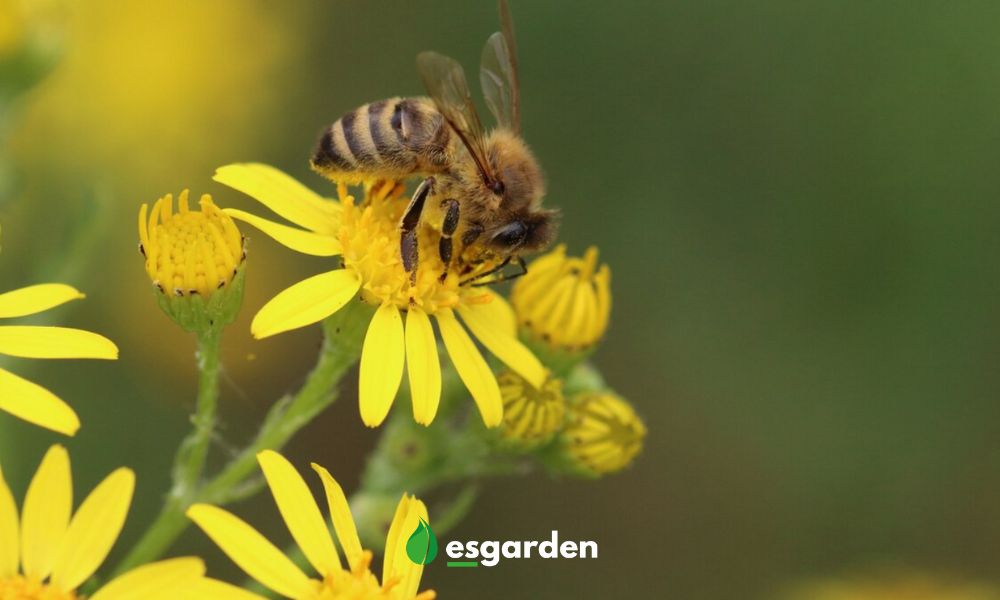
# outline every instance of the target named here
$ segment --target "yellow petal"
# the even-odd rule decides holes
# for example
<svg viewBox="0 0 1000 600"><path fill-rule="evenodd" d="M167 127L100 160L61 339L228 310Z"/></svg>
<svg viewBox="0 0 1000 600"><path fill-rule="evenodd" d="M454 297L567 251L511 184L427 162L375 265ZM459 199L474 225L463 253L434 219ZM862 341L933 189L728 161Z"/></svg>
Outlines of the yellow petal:
<svg viewBox="0 0 1000 600"><path fill-rule="evenodd" d="M213 178L217 181L242 192L254 198L282 217L302 227L318 233L334 235L339 227L339 217L337 205L323 198L293 178L274 167L257 163L242 163L229 165L218 168Z"/></svg>
<svg viewBox="0 0 1000 600"><path fill-rule="evenodd" d="M2 469L0 469L0 580L17 573L19 568L20 544L18 510L12 494L3 476Z"/></svg>
<svg viewBox="0 0 1000 600"><path fill-rule="evenodd" d="M118 359L118 349L114 343L99 334L77 329L45 326L0 326L0 354L29 358L75 358Z"/></svg>
<svg viewBox="0 0 1000 600"><path fill-rule="evenodd" d="M407 314L405 335L407 371L410 387L414 420L422 425L429 425L433 422L439 405L442 385L440 363L435 335L429 318L425 312L415 307L411 307Z"/></svg>
<svg viewBox="0 0 1000 600"><path fill-rule="evenodd" d="M193 584L186 587L188 595L183 596L183 598L193 600L266 600L265 598L254 593L224 582L208 578L200 578Z"/></svg>
<svg viewBox="0 0 1000 600"><path fill-rule="evenodd" d="M70 301L85 298L84 294L69 285L53 283L54 284L39 284L0 294L0 318L6 318L19 317L38 313Z"/></svg>
<svg viewBox="0 0 1000 600"><path fill-rule="evenodd" d="M402 377L405 357L404 334L402 319L396 304L385 303L376 311L369 325L363 345L359 378L359 390L360 412L364 423L370 427L376 427L383 422L397 393Z"/></svg>
<svg viewBox="0 0 1000 600"><path fill-rule="evenodd" d="M489 320L493 322L504 331L513 336L517 336L517 321L515 311L509 302L499 294L487 288L476 288L477 292L481 291L490 297L489 302L476 303L476 309L488 315Z"/></svg>
<svg viewBox="0 0 1000 600"><path fill-rule="evenodd" d="M0 409L33 424L70 436L74 435L80 427L80 422L75 412L64 402L49 391L42 387L0 368Z"/></svg>
<svg viewBox="0 0 1000 600"><path fill-rule="evenodd" d="M315 585L290 559L249 525L237 517L220 508L203 504L195 504L187 511L187 515L245 572L266 587L289 598L298 598L306 596L314 591Z"/></svg>
<svg viewBox="0 0 1000 600"><path fill-rule="evenodd" d="M320 234L291 227L268 220L240 210L227 208L222 211L235 219L245 222L257 228L281 244L295 251L310 255L324 257L337 255L341 253L341 246L338 240L334 235Z"/></svg>
<svg viewBox="0 0 1000 600"><path fill-rule="evenodd" d="M46 578L50 573L69 523L72 504L72 483L69 457L65 448L56 444L48 450L30 484L24 500L22 520L22 542L21 551L23 571L28 577Z"/></svg>
<svg viewBox="0 0 1000 600"><path fill-rule="evenodd" d="M477 339L493 354L513 370L522 376L537 389L541 387L546 377L546 370L532 352L519 341L516 336L511 334L503 322L491 319L493 311L480 309L486 305L471 304L459 306L458 310L463 320Z"/></svg>
<svg viewBox="0 0 1000 600"><path fill-rule="evenodd" d="M449 310L443 310L436 314L444 343L450 357L460 377L476 402L486 427L496 427L503 421L503 407L499 386L492 371L468 335Z"/></svg>
<svg viewBox="0 0 1000 600"><path fill-rule="evenodd" d="M342 549L352 570L354 569L362 557L363 551L351 511L345 495L341 487L326 469L316 463L312 463L312 467L319 475L323 483L332 520Z"/></svg>
<svg viewBox="0 0 1000 600"><path fill-rule="evenodd" d="M429 522L426 506L417 498L404 494L398 506L387 537L383 573L383 581L396 580L400 582L394 597L404 599L415 598L424 567L409 560L406 551L406 542L421 520Z"/></svg>
<svg viewBox="0 0 1000 600"><path fill-rule="evenodd" d="M280 512L292 536L306 557L319 574L325 576L333 570L342 567L326 522L306 483L289 461L276 452L268 450L256 455Z"/></svg>
<svg viewBox="0 0 1000 600"><path fill-rule="evenodd" d="M317 275L304 280L281 292L261 308L253 320L250 328L254 336L259 339L318 322L340 309L356 295L361 282L352 271L341 269Z"/></svg>
<svg viewBox="0 0 1000 600"><path fill-rule="evenodd" d="M74 590L94 573L107 556L121 532L132 500L135 484L135 475L130 469L120 468L112 473L94 489L81 505L73 516L53 565L51 582L64 591Z"/></svg>
<svg viewBox="0 0 1000 600"><path fill-rule="evenodd" d="M396 570L396 562L400 557L399 550L401 546L405 553L405 543L411 533L415 528L404 533L405 521L409 513L409 505L413 501L412 497L404 493L396 509L387 534L383 566L382 581L388 581Z"/></svg>
<svg viewBox="0 0 1000 600"><path fill-rule="evenodd" d="M167 600L187 597L178 593L178 587L186 587L194 582L205 573L204 563L198 558L186 557L165 560L145 565L127 572L111 581L92 596L89 600Z"/></svg>

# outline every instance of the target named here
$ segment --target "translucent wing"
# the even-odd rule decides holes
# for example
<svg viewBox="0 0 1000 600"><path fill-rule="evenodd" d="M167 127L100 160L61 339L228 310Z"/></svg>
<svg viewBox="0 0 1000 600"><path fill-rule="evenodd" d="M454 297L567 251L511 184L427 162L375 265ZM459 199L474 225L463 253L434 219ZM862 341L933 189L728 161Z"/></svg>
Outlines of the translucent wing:
<svg viewBox="0 0 1000 600"><path fill-rule="evenodd" d="M480 81L487 106L501 125L510 128L516 132L520 132L519 95L517 52L511 15L506 0L500 0L499 10L502 30L490 36L482 52L480 72Z"/></svg>
<svg viewBox="0 0 1000 600"><path fill-rule="evenodd" d="M485 158L483 129L474 105L464 72L460 64L452 58L433 52L422 52L417 57L417 66L426 89L433 99L438 110L461 139L477 164L485 182L489 183L497 181Z"/></svg>

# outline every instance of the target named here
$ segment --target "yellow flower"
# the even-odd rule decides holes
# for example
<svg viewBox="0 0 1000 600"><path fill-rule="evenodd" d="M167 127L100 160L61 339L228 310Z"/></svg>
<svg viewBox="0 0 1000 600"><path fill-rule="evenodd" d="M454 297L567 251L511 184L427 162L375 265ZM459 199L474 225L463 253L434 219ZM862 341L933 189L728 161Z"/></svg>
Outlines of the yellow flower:
<svg viewBox="0 0 1000 600"><path fill-rule="evenodd" d="M506 440L531 447L549 439L563 427L567 406L562 391L563 380L549 377L540 389L533 388L525 380L515 373L507 371L498 377L504 402L504 418L501 434Z"/></svg>
<svg viewBox="0 0 1000 600"><path fill-rule="evenodd" d="M49 449L30 484L25 497L20 517L12 494L0 471L0 600L83 600L76 591L100 566L112 548L124 524L134 491L135 475L130 469L120 468L109 475L92 491L73 514L72 507L72 479L68 454L62 446L54 446ZM200 597L186 593L204 574L204 566L198 558L179 558L146 565L130 571L111 581L91 596L87 600L171 600Z"/></svg>
<svg viewBox="0 0 1000 600"><path fill-rule="evenodd" d="M18 47L24 35L25 23L25 16L18 0L0 0L0 59L4 58Z"/></svg>
<svg viewBox="0 0 1000 600"><path fill-rule="evenodd" d="M0 326L0 353L16 357L49 359L66 358L118 359L118 350L114 343L101 335L77 329L47 326L6 326ZM76 413L64 402L49 391L6 370L0 368L0 409L27 421L63 434L72 435L79 429L80 423ZM73 287L62 284L39 284L0 294L0 318L13 318L35 314L85 296Z"/></svg>
<svg viewBox="0 0 1000 600"><path fill-rule="evenodd" d="M628 402L609 391L585 392L571 398L569 406L569 423L562 433L565 450L572 462L585 473L593 475L604 475L620 470L629 465L640 452L647 431L645 426Z"/></svg>
<svg viewBox="0 0 1000 600"><path fill-rule="evenodd" d="M562 351L575 352L589 349L603 337L608 325L611 307L610 270L606 264L597 266L598 249L590 246L583 257L567 257L565 245L559 245L554 250L531 263L527 274L514 284L511 294L511 300L520 326L534 338L546 345Z"/></svg>
<svg viewBox="0 0 1000 600"><path fill-rule="evenodd" d="M339 310L356 297L377 307L368 329L362 351L359 388L360 412L365 424L374 428L383 422L396 396L406 363L415 421L429 425L436 415L441 393L441 370L431 316L436 320L445 346L457 372L475 400L487 427L500 425L504 409L497 380L466 328L494 355L538 388L544 380L545 370L532 353L517 340L513 313L506 301L488 289L462 284L478 271L462 272L470 266L457 257L447 271L438 256L438 235L426 227L420 231L420 266L414 283L401 264L398 224L407 204L402 186L391 182L366 189L366 199L358 204L343 185L338 186L340 201L324 199L284 173L264 164L237 164L219 168L214 179L247 194L304 230L276 223L239 210L228 209L224 212L257 228L289 248L313 256L341 256L342 268L313 276L281 292L258 312L251 325L253 336L262 338L315 323Z"/></svg>
<svg viewBox="0 0 1000 600"><path fill-rule="evenodd" d="M169 194L156 201L151 209L144 203L140 209L138 224L140 240L140 252L144 255L146 272L158 291L157 299L162 309L186 330L196 332L227 325L235 319L242 304L245 256L243 239L233 220L216 206L209 195L202 195L199 204L201 210L189 210L188 191L184 189L178 197L178 212L173 213L173 197Z"/></svg>
<svg viewBox="0 0 1000 600"><path fill-rule="evenodd" d="M188 190L183 190L178 199L178 213L173 213L173 197L170 193L155 202L149 215L147 205L143 203L139 215L140 250L145 257L145 268L150 278L161 291L178 296L195 295L207 298L233 281L244 259L242 238L233 221L216 206L209 195L202 195L199 203L201 211L190 211L188 203Z"/></svg>
<svg viewBox="0 0 1000 600"><path fill-rule="evenodd" d="M322 481L336 536L347 562L347 569L342 563L328 526L304 479L284 457L272 450L258 454L258 460L282 517L293 538L319 577L310 578L276 547L248 524L225 510L205 504L195 504L186 513L238 566L264 586L284 597L299 600L432 600L436 595L433 591L417 592L424 567L409 560L405 548L408 537L421 520L428 520L425 504L414 497L403 495L388 533L381 584L370 570L372 554L362 548L348 503L341 487L323 467L312 465Z"/></svg>
<svg viewBox="0 0 1000 600"><path fill-rule="evenodd" d="M852 578L821 580L804 583L796 586L780 597L784 600L1000 600L1000 588L990 585L941 577L926 573L902 571L891 571Z"/></svg>

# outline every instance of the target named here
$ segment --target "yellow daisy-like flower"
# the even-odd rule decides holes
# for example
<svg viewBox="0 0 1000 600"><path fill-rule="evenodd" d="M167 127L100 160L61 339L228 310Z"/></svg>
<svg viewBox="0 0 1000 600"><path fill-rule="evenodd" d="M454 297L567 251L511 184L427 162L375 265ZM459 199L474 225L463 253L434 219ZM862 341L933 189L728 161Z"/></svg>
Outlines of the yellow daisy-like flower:
<svg viewBox="0 0 1000 600"><path fill-rule="evenodd" d="M0 353L15 357L49 359L63 358L118 359L118 350L115 344L101 335L78 329L49 326L22 326L0 325ZM77 415L66 403L49 391L0 367L0 409L29 422L66 435L74 435L81 425ZM0 294L0 318L14 318L36 314L84 296L81 292L70 286L62 284L39 284Z"/></svg>
<svg viewBox="0 0 1000 600"><path fill-rule="evenodd" d="M425 504L414 497L403 495L388 533L381 584L370 570L372 552L363 550L347 500L341 487L325 468L315 464L311 465L322 480L336 537L348 565L344 567L327 523L305 481L287 459L272 450L258 454L258 460L282 517L293 538L319 577L309 577L275 546L248 524L225 510L210 505L196 504L186 513L238 566L264 586L284 597L296 600L433 600L437 595L432 591L417 593L424 566L411 562L406 553L406 540L420 522L428 519Z"/></svg>
<svg viewBox="0 0 1000 600"><path fill-rule="evenodd" d="M556 378L549 378L540 389L533 388L525 380L515 373L507 371L498 377L504 402L504 418L501 434L505 440L527 447L531 447L548 440L563 427L566 413L566 402L562 392L563 380Z"/></svg>
<svg viewBox="0 0 1000 600"><path fill-rule="evenodd" d="M173 196L169 194L157 200L149 212L147 204L142 205L139 215L140 250L145 257L145 268L150 278L161 291L178 297L196 295L206 299L233 281L244 258L242 237L232 220L213 203L210 195L204 193L199 200L200 210L190 211L188 200L188 190L183 190L178 197L178 212L173 212Z"/></svg>
<svg viewBox="0 0 1000 600"><path fill-rule="evenodd" d="M618 471L629 465L641 451L647 431L644 423L627 401L610 391L584 392L572 398L569 404L569 423L562 433L566 454L583 472L593 475L603 475Z"/></svg>
<svg viewBox="0 0 1000 600"><path fill-rule="evenodd" d="M435 334L430 317L434 317L448 353L458 373L475 400L486 425L492 427L502 423L503 405L497 380L468 331L493 354L537 388L542 385L546 372L535 356L517 340L515 318L509 305L498 295L484 288L465 285L471 266L457 256L447 271L438 256L439 233L426 226L419 234L420 266L414 283L402 266L398 225L408 201L401 196L404 187L392 182L366 188L366 199L358 204L343 185L338 186L339 201L324 199L281 171L261 164L237 164L219 168L214 179L247 194L304 230L276 223L239 210L224 209L233 218L247 222L293 250L316 256L341 256L342 267L307 279L279 293L258 312L251 325L253 336L262 338L315 323L338 311L356 296L377 308L367 332L362 351L359 388L360 409L363 422L371 428L383 423L399 388L406 364L416 422L429 425L436 415L441 393L441 374Z"/></svg>
<svg viewBox="0 0 1000 600"><path fill-rule="evenodd" d="M103 480L73 513L72 478L68 453L62 446L52 446L44 457L27 490L20 517L12 494L0 471L0 600L84 600L76 591L99 568L115 543L124 524L134 491L135 475L130 469L120 468ZM193 593L204 573L203 562L196 558L179 558L146 565L128 572L106 584L87 600L175 600L179 598L211 598Z"/></svg>
<svg viewBox="0 0 1000 600"><path fill-rule="evenodd" d="M527 274L514 284L511 294L511 301L521 327L535 339L555 349L573 352L589 349L602 338L607 329L611 310L610 269L606 264L598 266L598 249L591 246L582 257L566 256L566 245L559 245L554 250L531 263Z"/></svg>
<svg viewBox="0 0 1000 600"><path fill-rule="evenodd" d="M140 207L138 224L141 252L145 258L145 269L157 291L156 298L164 312L185 329L192 332L216 330L232 322L237 316L243 300L245 255L243 239L233 220L216 206L209 195L202 195L199 202L200 210L191 210L188 203L188 191L184 190L178 197L178 212L173 212L173 197L169 194L156 201L150 210L146 203Z"/></svg>

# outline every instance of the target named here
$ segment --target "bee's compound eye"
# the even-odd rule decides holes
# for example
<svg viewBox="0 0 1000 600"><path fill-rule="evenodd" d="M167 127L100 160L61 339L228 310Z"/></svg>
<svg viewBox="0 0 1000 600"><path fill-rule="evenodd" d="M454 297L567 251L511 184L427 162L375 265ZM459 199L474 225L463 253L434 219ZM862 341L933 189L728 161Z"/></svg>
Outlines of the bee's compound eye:
<svg viewBox="0 0 1000 600"><path fill-rule="evenodd" d="M492 240L496 245L508 248L515 248L521 245L527 237L528 229L526 225L521 221L513 221L502 228L493 235Z"/></svg>

